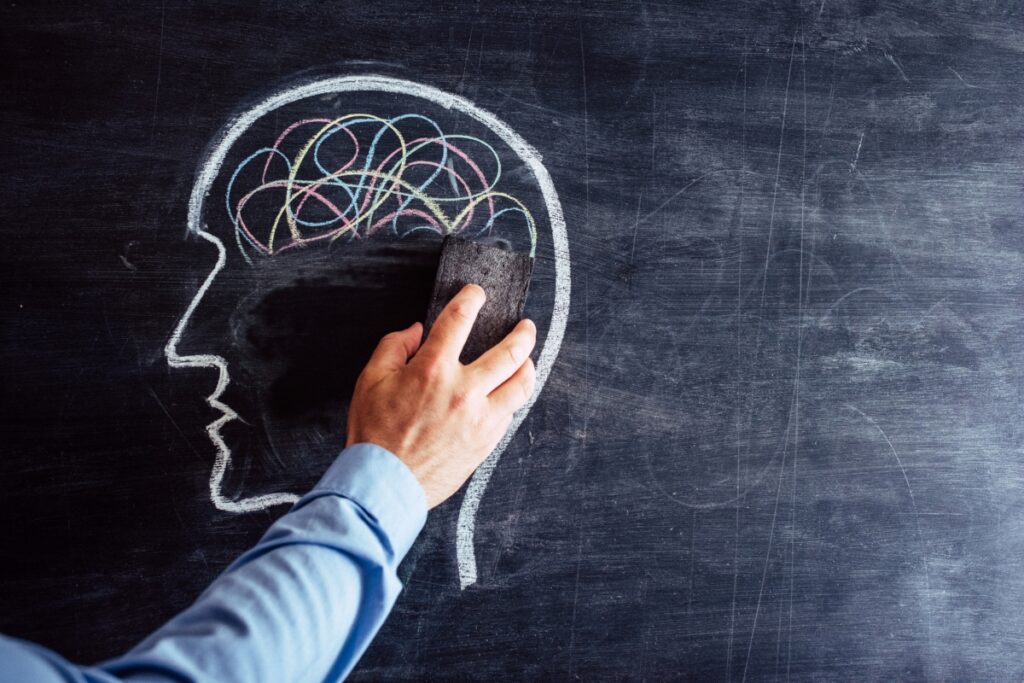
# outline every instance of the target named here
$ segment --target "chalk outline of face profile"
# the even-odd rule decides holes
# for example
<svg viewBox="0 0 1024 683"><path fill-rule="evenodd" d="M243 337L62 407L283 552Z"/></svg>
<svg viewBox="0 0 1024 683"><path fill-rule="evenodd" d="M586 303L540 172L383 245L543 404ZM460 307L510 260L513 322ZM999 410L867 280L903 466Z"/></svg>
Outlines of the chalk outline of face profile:
<svg viewBox="0 0 1024 683"><path fill-rule="evenodd" d="M205 401L223 415L206 426L206 431L217 452L209 480L210 498L215 507L226 512L246 513L297 501L298 495L279 492L232 500L222 496L221 485L231 461L231 450L221 435L221 428L240 416L220 399L230 382L227 362L223 357L211 354L180 355L176 349L199 304L226 263L226 248L221 239L204 228L203 207L231 147L254 123L273 110L306 98L349 92L372 92L404 95L422 99L447 109L454 109L484 125L510 148L530 170L541 192L548 216L553 244L555 279L555 296L549 329L538 356L535 389L527 403L515 414L512 424L497 446L470 479L460 510L457 524L456 547L460 584L463 589L478 581L474 544L476 514L490 478L502 454L542 391L561 346L568 315L571 288L570 259L564 216L555 188L538 152L501 120L462 97L417 82L380 75L350 75L324 78L293 86L269 96L235 117L217 133L200 164L189 200L187 219L188 232L208 241L218 249L217 260L176 325L164 349L168 364L172 368L217 368L218 380L214 390Z"/></svg>

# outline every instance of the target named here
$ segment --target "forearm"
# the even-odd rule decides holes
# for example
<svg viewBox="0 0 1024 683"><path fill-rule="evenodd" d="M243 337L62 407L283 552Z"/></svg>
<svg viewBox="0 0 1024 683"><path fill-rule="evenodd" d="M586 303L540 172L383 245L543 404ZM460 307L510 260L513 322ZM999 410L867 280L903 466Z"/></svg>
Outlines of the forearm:
<svg viewBox="0 0 1024 683"><path fill-rule="evenodd" d="M395 571L424 522L426 509L422 490L406 467L391 454L376 447L362 444L346 449L316 487L270 528L261 541L224 572L190 608L179 614L126 655L102 665L101 669L120 678L168 678L202 681L311 681L338 680L351 670L386 617L401 589Z"/></svg>

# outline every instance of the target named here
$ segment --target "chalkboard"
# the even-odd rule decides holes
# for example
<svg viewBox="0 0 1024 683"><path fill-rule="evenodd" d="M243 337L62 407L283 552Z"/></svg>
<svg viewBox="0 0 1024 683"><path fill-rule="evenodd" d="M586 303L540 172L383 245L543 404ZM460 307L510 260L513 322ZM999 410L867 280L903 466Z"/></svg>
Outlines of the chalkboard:
<svg viewBox="0 0 1024 683"><path fill-rule="evenodd" d="M1024 18L1015 7L938 2L759 2L241 3L208 3L14 3L3 7L0 31L4 177L0 261L0 521L0 632L37 641L83 663L116 655L185 606L319 475L341 447L348 390L377 336L425 315L443 232L499 239L536 257L527 313L538 322L546 381L529 411L473 485L436 510L400 570L407 588L352 680L1020 680L1024 579ZM379 131L379 159L420 159L396 141L450 136L440 163L404 167L406 187L362 171L363 198L391 190L392 218L339 193L346 130L356 131L363 160ZM436 199L502 192L451 226L401 193ZM294 213L253 191L265 185L308 198L307 213ZM284 131L307 119L334 143L294 144ZM323 165L324 193L287 177L316 160ZM346 227L331 206L374 214ZM363 116L358 131L336 121Z"/></svg>

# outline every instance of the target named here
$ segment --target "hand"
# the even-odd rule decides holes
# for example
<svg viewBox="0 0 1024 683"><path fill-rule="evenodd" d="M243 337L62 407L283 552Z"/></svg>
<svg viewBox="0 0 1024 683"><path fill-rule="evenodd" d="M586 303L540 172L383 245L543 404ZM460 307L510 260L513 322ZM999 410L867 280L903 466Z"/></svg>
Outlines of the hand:
<svg viewBox="0 0 1024 683"><path fill-rule="evenodd" d="M411 470L426 493L428 508L435 507L456 492L495 447L512 422L514 412L526 403L534 391L535 369L529 356L536 342L536 328L530 320L522 320L503 340L467 366L458 359L486 296L482 288L471 284L463 288L440 313L426 341L421 346L422 326L419 322L404 330L386 335L380 342L356 384L349 414L347 444L367 442L382 446L398 456Z"/></svg>

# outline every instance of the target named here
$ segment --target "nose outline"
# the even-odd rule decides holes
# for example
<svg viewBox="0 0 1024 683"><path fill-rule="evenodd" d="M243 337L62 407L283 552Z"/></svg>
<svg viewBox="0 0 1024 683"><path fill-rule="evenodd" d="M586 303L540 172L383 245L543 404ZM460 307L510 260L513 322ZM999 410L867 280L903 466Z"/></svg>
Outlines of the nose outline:
<svg viewBox="0 0 1024 683"><path fill-rule="evenodd" d="M230 377L227 361L221 356L214 354L199 354L179 355L177 347L195 312L219 273L226 266L226 248L220 238L200 228L194 233L214 245L218 252L217 261L199 288L175 327L164 349L169 368L215 368L219 375L214 389L205 399L207 404L223 414L206 426L206 433L216 449L215 460L210 472L209 485L210 499L216 508L224 512L237 513L252 512L283 504L294 504L300 497L294 493L276 492L250 497L231 499L223 496L222 483L232 459L232 453L221 432L225 425L239 418L236 411L220 399L230 383Z"/></svg>

